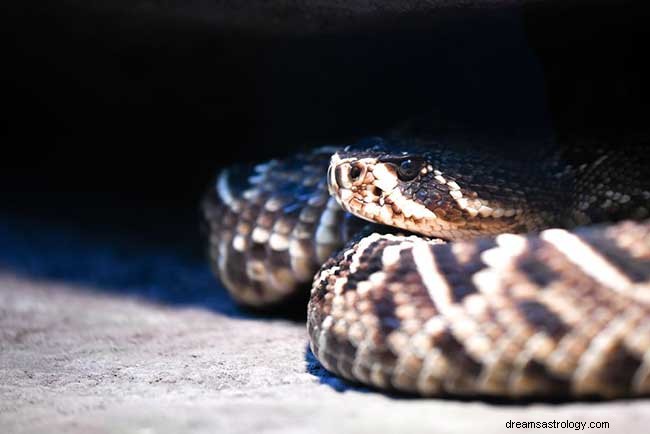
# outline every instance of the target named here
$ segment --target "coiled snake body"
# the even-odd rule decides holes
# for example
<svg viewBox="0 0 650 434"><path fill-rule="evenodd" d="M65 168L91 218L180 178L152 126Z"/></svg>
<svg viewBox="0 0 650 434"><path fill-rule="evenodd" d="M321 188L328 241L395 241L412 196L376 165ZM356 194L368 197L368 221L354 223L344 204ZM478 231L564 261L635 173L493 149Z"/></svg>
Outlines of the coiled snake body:
<svg viewBox="0 0 650 434"><path fill-rule="evenodd" d="M421 141L369 139L346 149L324 148L255 166L240 165L223 170L202 202L213 269L235 299L244 305L262 307L287 303L313 282L308 309L308 327L312 351L327 369L345 378L380 388L424 395L553 396L591 396L612 397L642 395L650 393L650 220L650 182L648 153L643 145L550 147L528 158L512 159L473 147L458 149Z"/></svg>

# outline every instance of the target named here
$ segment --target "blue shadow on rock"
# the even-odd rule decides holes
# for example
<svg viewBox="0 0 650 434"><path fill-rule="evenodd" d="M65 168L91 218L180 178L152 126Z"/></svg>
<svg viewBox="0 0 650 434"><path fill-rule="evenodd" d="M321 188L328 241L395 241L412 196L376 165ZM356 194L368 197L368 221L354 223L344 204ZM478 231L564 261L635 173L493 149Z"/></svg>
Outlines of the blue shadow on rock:
<svg viewBox="0 0 650 434"><path fill-rule="evenodd" d="M318 378L319 382L330 387L337 392L343 392L352 391L368 393L374 391L369 388L352 383L342 379L331 373L325 369L312 352L308 344L305 351L305 357L306 371L310 374Z"/></svg>
<svg viewBox="0 0 650 434"><path fill-rule="evenodd" d="M157 303L173 305L195 305L230 316L245 316L216 280L203 256L196 254L197 245L180 241L177 245L157 245L136 240L122 234L118 235L109 231L84 230L65 226L24 220L0 215L0 272L8 272L34 279L61 282L94 290L140 297Z"/></svg>

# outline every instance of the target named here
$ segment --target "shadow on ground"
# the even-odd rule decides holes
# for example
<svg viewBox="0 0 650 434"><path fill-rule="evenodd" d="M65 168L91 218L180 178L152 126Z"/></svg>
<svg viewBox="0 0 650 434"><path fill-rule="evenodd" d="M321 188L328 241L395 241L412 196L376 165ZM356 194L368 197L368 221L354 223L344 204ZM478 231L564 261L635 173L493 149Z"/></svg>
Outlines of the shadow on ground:
<svg viewBox="0 0 650 434"><path fill-rule="evenodd" d="M121 234L117 235L109 230L100 233L58 224L54 225L7 216L0 216L0 272L6 271L32 278L66 283L112 293L139 297L158 303L180 306L194 305L230 316L242 317L248 315L235 304L215 279L200 248L193 239L187 242L179 241L178 245L163 246L139 242Z"/></svg>
<svg viewBox="0 0 650 434"><path fill-rule="evenodd" d="M367 393L373 391L366 387L346 381L336 376L325 369L312 352L308 343L305 352L305 361L306 371L310 374L318 378L320 384L326 385L338 392L354 391Z"/></svg>
<svg viewBox="0 0 650 434"><path fill-rule="evenodd" d="M145 232L117 231L110 227L98 228L82 228L63 223L44 223L39 221L0 214L0 272L5 271L35 279L54 281L114 294L140 297L149 301L174 306L195 306L232 317L256 319L281 318L301 322L306 318L306 296L296 296L296 302L262 311L250 309L237 305L217 280L210 269L197 223L195 232L187 230L193 226L184 220ZM162 230L167 233L156 240L156 234ZM167 232L177 232L177 236L168 236Z"/></svg>

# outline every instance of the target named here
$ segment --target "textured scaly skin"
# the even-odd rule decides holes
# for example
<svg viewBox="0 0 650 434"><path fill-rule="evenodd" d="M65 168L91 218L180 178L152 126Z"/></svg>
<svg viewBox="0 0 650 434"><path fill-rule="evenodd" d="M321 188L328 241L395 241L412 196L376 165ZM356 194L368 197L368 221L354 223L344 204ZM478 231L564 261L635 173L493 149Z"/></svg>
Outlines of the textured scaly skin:
<svg viewBox="0 0 650 434"><path fill-rule="evenodd" d="M384 389L434 396L444 394L518 397L541 396L591 396L614 397L649 394L650 383L650 223L624 222L614 226L585 228L571 232L553 228L538 235L502 235L492 238L441 244L411 236L374 235L352 245L323 266L315 280L308 309L308 324L312 351L327 369L347 379Z"/></svg>
<svg viewBox="0 0 650 434"><path fill-rule="evenodd" d="M645 170L649 161L642 147L631 146L621 151L596 147L563 149L527 166L488 155L440 150L432 146L417 177L406 182L394 179L402 154L397 144L381 142L370 149L338 151L329 170L329 188L336 198L329 198L326 175L332 149L325 149L253 167L233 167L221 173L203 203L213 269L237 301L259 308L283 302L302 290L323 262L314 282L307 316L312 350L328 370L348 379L381 388L425 395L560 396L624 396L649 394L650 322L648 313L650 270L650 222L597 226L592 223L647 217L650 186ZM365 219L456 242L447 244L416 236L374 235L353 241L329 259L363 225L336 205L337 200L347 210ZM536 234L546 227L592 225L569 232L556 229ZM362 163L358 178L351 182L350 168ZM534 233L485 237L506 231Z"/></svg>
<svg viewBox="0 0 650 434"><path fill-rule="evenodd" d="M345 213L329 195L325 176L334 148L323 148L283 160L273 160L262 164L234 166L219 173L213 185L204 197L202 207L210 263L215 273L237 302L248 307L265 308L292 300L310 284L318 268L365 224Z"/></svg>

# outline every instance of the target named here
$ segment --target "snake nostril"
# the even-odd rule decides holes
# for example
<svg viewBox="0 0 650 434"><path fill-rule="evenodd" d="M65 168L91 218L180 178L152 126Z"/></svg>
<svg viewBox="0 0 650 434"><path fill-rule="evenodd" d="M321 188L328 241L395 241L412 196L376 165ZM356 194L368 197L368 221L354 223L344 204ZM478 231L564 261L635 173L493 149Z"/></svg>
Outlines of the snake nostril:
<svg viewBox="0 0 650 434"><path fill-rule="evenodd" d="M358 179L361 175L362 171L360 167L357 165L353 165L355 166L352 166L349 172L349 175L352 181L354 181Z"/></svg>

